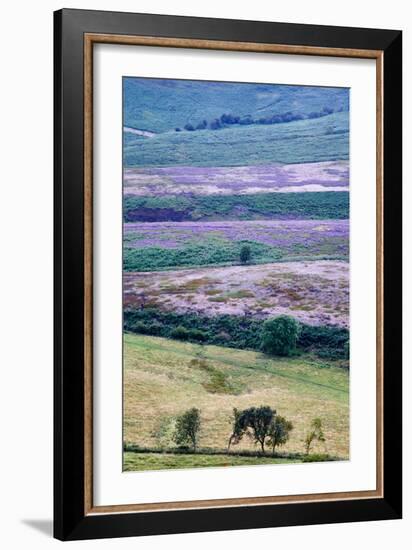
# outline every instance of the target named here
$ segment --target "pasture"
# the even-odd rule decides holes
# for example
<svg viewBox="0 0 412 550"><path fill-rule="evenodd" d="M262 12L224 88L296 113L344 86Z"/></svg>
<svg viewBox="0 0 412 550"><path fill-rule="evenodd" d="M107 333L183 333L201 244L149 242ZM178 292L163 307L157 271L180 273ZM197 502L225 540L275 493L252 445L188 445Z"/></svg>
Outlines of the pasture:
<svg viewBox="0 0 412 550"><path fill-rule="evenodd" d="M206 454L197 453L197 454L146 453L126 452L124 454L123 471L138 471L193 468L216 467L241 466L254 466L259 465L300 463L299 458L293 458L273 457L269 454L266 456L244 456L224 454L220 455Z"/></svg>
<svg viewBox="0 0 412 550"><path fill-rule="evenodd" d="M215 167L271 164L280 163L288 164L320 162L334 160L348 160L349 140L349 128L347 112L340 112L312 120L300 120L284 124L237 126L215 131L211 130L192 132L180 132L170 131L124 145L123 152L124 167L194 166L206 166Z"/></svg>
<svg viewBox="0 0 412 550"><path fill-rule="evenodd" d="M344 459L349 459L349 371L338 367L333 361L323 362L308 355L292 358L273 358L258 352L179 342L168 339L125 333L124 338L124 439L125 445L136 445L143 448L169 448L173 446L172 431L174 418L190 407L200 408L202 423L199 446L219 450L225 450L231 433L232 411L235 406L240 409L252 406L268 405L293 422L294 426L290 439L281 450L287 453L303 453L305 436L314 417L321 417L327 444L318 444L313 451ZM145 468L187 467L188 456L134 454L125 454L125 468L132 469L139 466ZM224 458L209 457L198 462L196 455L189 465L220 465ZM246 438L232 450L256 450L255 446ZM247 463L243 456L239 462Z"/></svg>

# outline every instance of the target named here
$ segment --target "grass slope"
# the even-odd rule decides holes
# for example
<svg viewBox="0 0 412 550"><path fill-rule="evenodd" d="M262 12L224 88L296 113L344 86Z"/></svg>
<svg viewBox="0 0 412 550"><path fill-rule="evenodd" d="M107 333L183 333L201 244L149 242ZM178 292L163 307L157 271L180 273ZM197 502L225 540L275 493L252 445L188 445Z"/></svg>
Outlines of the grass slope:
<svg viewBox="0 0 412 550"><path fill-rule="evenodd" d="M238 166L280 163L287 164L336 160L348 160L349 142L349 118L347 112L339 112L318 119L302 120L284 124L239 126L214 131L210 130L191 132L177 132L171 131L142 140L137 140L123 146L124 167L177 166Z"/></svg>
<svg viewBox="0 0 412 550"><path fill-rule="evenodd" d="M205 119L209 120L220 117L224 112L243 117L249 116L254 119L268 115L282 114L290 111L304 115L321 111L325 106L334 110L343 109L347 110L349 105L348 89L302 86L216 82L142 78L129 78L123 79L124 115L124 125L155 132L162 132L183 126L187 123L196 124Z"/></svg>
<svg viewBox="0 0 412 550"><path fill-rule="evenodd" d="M162 434L162 446L169 447L173 444L164 428L173 417L194 406L201 410L202 428L199 446L224 450L231 431L232 407L243 408L265 404L275 407L278 413L293 421L295 428L287 445L282 449L286 452L304 452L303 440L314 417L321 417L326 437L326 451L331 455L346 459L349 455L349 376L346 370L335 367L332 362L327 363L316 361L309 356L283 359L269 357L257 352L232 349L215 346L202 346L155 337L124 334L124 442L145 447L155 447L159 445L159 434ZM135 456L134 467L142 467L142 461L155 461L153 468L182 467L182 457L171 463L170 455L157 455L153 457ZM253 444L246 439L236 449L254 449ZM194 466L198 460L195 456L185 467ZM126 467L130 469L130 456L126 455ZM324 452L325 448L321 446L313 451Z"/></svg>

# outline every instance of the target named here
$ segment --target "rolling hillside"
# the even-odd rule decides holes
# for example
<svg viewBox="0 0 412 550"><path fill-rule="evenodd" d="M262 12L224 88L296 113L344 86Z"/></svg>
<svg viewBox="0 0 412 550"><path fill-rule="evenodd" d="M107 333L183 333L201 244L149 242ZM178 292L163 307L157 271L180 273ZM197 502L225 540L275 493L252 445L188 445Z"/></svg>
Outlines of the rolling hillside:
<svg viewBox="0 0 412 550"><path fill-rule="evenodd" d="M239 93L239 83L215 82L142 78L132 77L123 79L124 111L124 122L125 126L158 133L173 130L177 127L183 128L186 123L196 124L203 120L213 120L225 113L254 119L270 115L280 115L291 112L296 115L308 116L312 113L321 113L323 109L331 109L335 112L341 110L347 111L349 106L347 90L343 88L323 88L307 86L296 86L241 83L241 93Z"/></svg>
<svg viewBox="0 0 412 550"><path fill-rule="evenodd" d="M124 366L124 440L127 445L150 448L174 446L171 439L171 424L174 417L193 405L201 410L202 425L200 447L218 450L226 448L230 433L233 406L239 409L267 404L292 421L295 426L289 441L281 451L302 453L304 449L303 439L314 417L321 417L326 437L326 447L320 444L314 450L318 452L326 452L341 459L349 459L349 371L335 366L333 362L321 362L307 355L295 358L272 358L257 352L243 351L215 346L201 346L157 337L124 334L125 366ZM139 455L149 466L158 468L182 467L181 461L161 454L156 457L155 465L150 466L150 458L147 455ZM247 438L232 450L252 450L256 447ZM141 468L145 464L127 462L133 460L129 453L125 453L126 469ZM184 467L203 465L186 455ZM227 464L231 460L226 455L225 460Z"/></svg>
<svg viewBox="0 0 412 550"><path fill-rule="evenodd" d="M176 166L208 166L215 167L256 165L280 163L288 164L320 162L334 160L348 160L349 142L349 121L347 112L337 112L321 118L302 120L281 124L240 126L236 125L220 130L207 130L191 132L181 132L169 131L150 138L140 138L133 142L124 143L124 167Z"/></svg>

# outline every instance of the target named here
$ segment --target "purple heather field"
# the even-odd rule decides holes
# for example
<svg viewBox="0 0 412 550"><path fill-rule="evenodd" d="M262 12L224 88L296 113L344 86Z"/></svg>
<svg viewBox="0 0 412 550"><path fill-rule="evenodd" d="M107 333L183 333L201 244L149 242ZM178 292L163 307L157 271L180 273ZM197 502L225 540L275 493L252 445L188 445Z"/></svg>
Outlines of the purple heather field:
<svg viewBox="0 0 412 550"><path fill-rule="evenodd" d="M285 314L292 315L300 321L312 325L336 325L342 327L349 327L349 266L347 262L339 261L316 261L286 262L249 266L212 267L162 272L132 273L124 273L124 299L126 307L159 307L164 310L182 313L195 311L204 315L212 316L225 314L240 315L253 315L260 319Z"/></svg>
<svg viewBox="0 0 412 550"><path fill-rule="evenodd" d="M333 254L348 255L348 242L349 220L263 220L261 221L183 222L125 223L124 228L125 241L128 247L140 248L157 247L169 249L174 248L180 248L190 243L198 243L204 240L216 239L223 241L252 241L282 249L292 249L297 246L311 251L323 246Z"/></svg>
<svg viewBox="0 0 412 550"><path fill-rule="evenodd" d="M300 192L349 191L349 161L329 161L323 162L296 164L278 164L232 167L220 167L176 166L157 168L124 168L124 193L130 195L154 195L192 193L205 195L212 194L249 194L263 192Z"/></svg>

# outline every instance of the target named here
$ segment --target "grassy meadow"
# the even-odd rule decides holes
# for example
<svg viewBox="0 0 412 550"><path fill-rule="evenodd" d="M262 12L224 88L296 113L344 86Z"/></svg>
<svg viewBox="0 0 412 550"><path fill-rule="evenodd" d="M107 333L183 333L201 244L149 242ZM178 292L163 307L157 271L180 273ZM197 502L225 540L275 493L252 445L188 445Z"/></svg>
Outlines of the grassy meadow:
<svg viewBox="0 0 412 550"><path fill-rule="evenodd" d="M347 113L335 113L318 119L300 120L284 124L244 126L213 131L181 132L169 131L155 136L144 141L140 140L133 144L124 146L124 164L129 167L150 166L238 166L274 163L306 163L348 159L349 131Z"/></svg>
<svg viewBox="0 0 412 550"><path fill-rule="evenodd" d="M258 466L272 464L286 464L301 462L298 458L273 457L269 455L265 456L240 456L232 454L217 455L209 454L198 454L149 453L126 452L124 454L124 471L142 471L153 470L176 469L216 467L241 466Z"/></svg>
<svg viewBox="0 0 412 550"><path fill-rule="evenodd" d="M281 451L304 455L304 439L311 417L320 416L325 419L326 446L320 444L313 450L343 459L349 456L348 437L349 379L348 370L340 367L339 362L319 360L308 354L293 358L271 358L262 353L221 347L179 342L163 338L131 334L124 334L125 361L124 372L124 442L143 448L164 448L174 447L171 437L173 420L176 415L193 406L202 410L202 425L199 446L217 450L226 449L231 430L232 413L233 407L242 408L262 403L273 405L277 412L292 420L295 426L289 441ZM197 464L197 455L182 455L174 458L167 454L126 453L124 467L129 470L132 464L141 465L146 459L157 468L192 466ZM233 459L237 464L253 462L253 457L231 457L213 456L207 460L217 464ZM233 451L256 450L255 445L246 438ZM275 457L280 462L291 459Z"/></svg>

